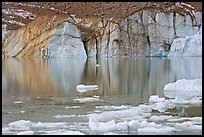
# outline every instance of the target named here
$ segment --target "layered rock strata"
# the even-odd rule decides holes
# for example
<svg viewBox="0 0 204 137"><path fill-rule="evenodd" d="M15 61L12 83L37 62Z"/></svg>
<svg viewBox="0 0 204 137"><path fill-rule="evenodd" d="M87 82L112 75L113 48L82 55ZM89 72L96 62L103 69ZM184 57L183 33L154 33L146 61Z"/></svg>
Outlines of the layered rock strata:
<svg viewBox="0 0 204 137"><path fill-rule="evenodd" d="M79 31L73 23L73 19L69 18L66 16L54 15L56 16L41 16L36 19L32 22L28 24L28 25L17 30L12 33L5 41L2 48L4 57L5 56L18 57L26 57L30 56L39 57L60 57L75 56L86 57L85 51L80 37L80 33Z"/></svg>
<svg viewBox="0 0 204 137"><path fill-rule="evenodd" d="M121 12L121 16L113 14L112 17L107 14L99 14L100 9L95 11L97 15L89 16L85 12L80 14L86 14L86 17L80 16L79 12L76 12L76 15L64 13L70 10L62 10L63 13L43 16L41 14L33 21L15 31L8 36L4 38L2 52L4 56L21 57L27 56L44 57L60 57L79 56L84 58L89 57L101 57L124 56L197 56L201 56L202 44L201 35L202 37L202 12L195 10L195 8L183 3L175 3L175 5L169 4L168 6L161 8L157 6L149 5L144 6L144 3L137 3L143 5L142 8L136 7L137 11L131 10L126 15L122 9ZM192 47L195 48L194 52L188 52ZM60 8L55 6L55 11ZM111 2L109 6L114 8ZM125 7L132 6L130 2L129 5ZM136 3L132 3L133 8ZM77 8L76 5L72 5L73 7ZM179 45L178 41L183 43ZM95 5L89 5L93 7ZM175 43L177 46L175 49ZM182 52L176 52L177 50Z"/></svg>

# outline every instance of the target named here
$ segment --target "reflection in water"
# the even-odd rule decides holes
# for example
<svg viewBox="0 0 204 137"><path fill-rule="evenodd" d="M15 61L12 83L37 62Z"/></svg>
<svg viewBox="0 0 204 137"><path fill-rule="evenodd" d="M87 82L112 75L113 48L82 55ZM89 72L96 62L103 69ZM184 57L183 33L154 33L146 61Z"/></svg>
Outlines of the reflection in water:
<svg viewBox="0 0 204 137"><path fill-rule="evenodd" d="M79 58L74 59L68 58L64 59L60 58L56 59L55 57L55 59L51 59L47 60L48 64L48 68L50 73L52 74L52 78L58 86L62 88L65 93L71 94L76 90L76 86L80 83L81 76L84 70L86 59L77 59Z"/></svg>
<svg viewBox="0 0 204 137"><path fill-rule="evenodd" d="M156 94L160 96L164 96L163 89L166 84L170 82L174 82L179 79L193 79L202 78L202 58L144 58L140 57L136 58L119 58L102 58L97 60L90 58L86 60L78 59L49 59L45 60L29 59L24 59L20 60L16 59L2 59L2 127L7 127L10 122L26 119L36 122L67 122L68 126L73 126L73 123L82 123L74 127L74 129L79 130L79 128L83 130L89 129L88 124L87 126L88 117L62 118L64 119L55 118L52 116L61 115L85 115L95 113L96 106L115 106L124 105L137 106L140 104L147 103L150 96ZM167 110L168 114L177 116L192 117L202 117L202 106L178 106L175 108ZM76 86L80 84L89 85L98 85L98 90L80 93L76 90ZM78 97L92 96L97 94L102 101L81 103L74 101ZM152 111L152 115L162 115L162 113L158 113L158 111ZM72 107L75 106L80 106L79 108L71 109L64 109L67 107ZM19 104L13 102L23 102ZM96 66L96 64L100 64L100 66ZM176 131L175 134L179 134Z"/></svg>
<svg viewBox="0 0 204 137"><path fill-rule="evenodd" d="M148 99L150 95L156 94L163 95L163 89L166 84L170 82L175 82L176 80L185 78L188 79L201 78L202 74L202 62L201 58L179 58L175 59L161 58L112 58L108 59L101 59L97 62L102 65L99 67L94 67L97 61L93 60L88 60L86 63L86 67L81 80L83 84L96 84L100 86L98 91L99 95L109 96L114 95L125 95L136 96L140 98Z"/></svg>
<svg viewBox="0 0 204 137"><path fill-rule="evenodd" d="M4 91L10 92L14 95L20 94L21 93L25 95L31 94L32 95L58 95L61 93L63 93L61 89L54 82L48 68L47 62L44 60L36 60L32 59L26 60L28 59L23 60L13 59L7 59L2 61L2 79L3 77L2 84L2 88L4 92L2 93L7 93Z"/></svg>
<svg viewBox="0 0 204 137"><path fill-rule="evenodd" d="M174 82L179 79L187 79L202 78L202 58L170 58L172 59L164 58L145 58L140 57L136 58L103 58L96 61L95 59L91 58L87 60L77 59L54 59L42 60L26 59L22 60L12 59L6 59L2 60L2 88L4 92L7 91L14 92L18 94L22 93L27 94L49 96L53 95L57 96L79 94L76 90L76 86L79 84L96 84L100 88L96 91L93 91L81 94L87 96L91 95L110 96L117 96L122 95L129 96L133 96L147 100L150 95L156 94L163 95L163 89L165 85L170 82ZM96 64L100 64L101 66L96 66Z"/></svg>

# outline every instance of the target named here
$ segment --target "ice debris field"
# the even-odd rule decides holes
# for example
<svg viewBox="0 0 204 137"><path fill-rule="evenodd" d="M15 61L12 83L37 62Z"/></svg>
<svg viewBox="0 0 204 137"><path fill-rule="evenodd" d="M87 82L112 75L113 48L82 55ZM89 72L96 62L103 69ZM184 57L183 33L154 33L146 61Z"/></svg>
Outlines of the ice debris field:
<svg viewBox="0 0 204 137"><path fill-rule="evenodd" d="M73 135L96 134L108 135L121 134L129 134L131 133L140 135L147 134L171 134L176 132L185 131L187 130L202 133L202 117L185 117L177 116L169 114L166 110L174 108L178 105L184 105L182 104L193 105L202 105L202 79L187 80L183 79L175 82L167 84L164 89L165 98L161 98L157 95L152 95L147 103L136 106L127 105L115 106L95 106L95 111L85 115L57 115L52 118L66 118L75 117L79 118L82 117L87 119L87 122L82 123L56 122L33 122L29 120L20 120L9 123L7 127L2 128L2 134L12 134L23 135L44 134ZM89 101L100 101L99 97L90 98L90 96L87 100L86 98L80 99L74 99L82 103ZM80 109L80 106L68 106L67 109ZM154 111L159 113L151 113Z"/></svg>

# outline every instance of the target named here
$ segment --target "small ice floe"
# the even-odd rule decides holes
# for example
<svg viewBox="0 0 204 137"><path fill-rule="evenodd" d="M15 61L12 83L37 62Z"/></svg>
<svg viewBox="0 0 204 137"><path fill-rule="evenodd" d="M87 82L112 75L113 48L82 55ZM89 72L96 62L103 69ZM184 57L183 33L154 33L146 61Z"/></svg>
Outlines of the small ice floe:
<svg viewBox="0 0 204 137"><path fill-rule="evenodd" d="M192 123L194 122L188 121L181 123L176 123L175 126L176 129L184 130L189 129L195 129L202 130L202 125L196 125Z"/></svg>
<svg viewBox="0 0 204 137"><path fill-rule="evenodd" d="M158 110L160 112L165 112L168 108L172 108L175 106L170 102L172 101L167 100L164 98L159 98L158 95L152 95L154 96L150 96L149 101L150 102L153 110Z"/></svg>
<svg viewBox="0 0 204 137"><path fill-rule="evenodd" d="M157 134L165 134L169 132L173 131L174 128L170 127L163 127L165 126L159 128L157 127L149 127L139 128L138 130L138 134L141 135L146 134L144 135L150 134L148 135Z"/></svg>
<svg viewBox="0 0 204 137"><path fill-rule="evenodd" d="M85 134L79 131L73 131L59 130L55 130L51 131L47 131L42 135L85 135Z"/></svg>
<svg viewBox="0 0 204 137"><path fill-rule="evenodd" d="M83 98L79 98L73 100L80 102L79 103L92 102L101 101L99 98L87 97Z"/></svg>
<svg viewBox="0 0 204 137"><path fill-rule="evenodd" d="M97 67L98 67L102 66L99 64L94 65Z"/></svg>
<svg viewBox="0 0 204 137"><path fill-rule="evenodd" d="M34 124L33 123L32 129L51 129L49 130L53 129L62 128L67 126L67 123L65 122L59 122L55 123L49 122L38 122Z"/></svg>
<svg viewBox="0 0 204 137"><path fill-rule="evenodd" d="M100 97L101 96L94 95L92 96L96 98Z"/></svg>
<svg viewBox="0 0 204 137"><path fill-rule="evenodd" d="M12 122L7 125L14 130L28 130L31 128L28 128L34 124L30 121L28 120L20 120L18 121Z"/></svg>
<svg viewBox="0 0 204 137"><path fill-rule="evenodd" d="M150 103L154 103L164 101L166 99L164 98L159 98L159 96L157 95L152 95L151 97L150 95L149 101Z"/></svg>
<svg viewBox="0 0 204 137"><path fill-rule="evenodd" d="M123 109L127 109L131 107L130 105L124 106L126 105L122 105L120 106L96 106L96 109L109 110L114 110Z"/></svg>
<svg viewBox="0 0 204 137"><path fill-rule="evenodd" d="M188 100L188 102L189 104L193 104L200 105L202 104L202 97L195 97Z"/></svg>
<svg viewBox="0 0 204 137"><path fill-rule="evenodd" d="M176 97L173 101L172 99L172 103L177 104L182 104L183 105L188 104L188 101L181 97Z"/></svg>
<svg viewBox="0 0 204 137"><path fill-rule="evenodd" d="M133 107L133 108L122 110L111 111L107 111L97 114L96 113L87 115L89 118L89 126L92 131L97 132L104 132L102 133L118 130L128 131L131 130L135 130L140 126L146 125L144 121L146 117L148 117L152 114L148 112L147 113L145 109L137 108L138 107ZM149 125L151 125L150 122Z"/></svg>
<svg viewBox="0 0 204 137"><path fill-rule="evenodd" d="M35 133L38 134L60 134L58 135L65 134L83 134L83 133L76 131L68 131L64 129L68 126L66 122L59 122L55 123L49 122L32 122L28 120L20 120L18 121L12 122L8 124L8 127L4 128L2 128L2 133L5 134L9 134L26 135L33 135L34 133L34 131L39 131Z"/></svg>
<svg viewBox="0 0 204 137"><path fill-rule="evenodd" d="M154 121L162 121L170 119L172 119L176 118L171 115L170 116L162 115L158 116L154 115L155 116L151 116L149 119L149 120Z"/></svg>
<svg viewBox="0 0 204 137"><path fill-rule="evenodd" d="M11 134L12 133L11 128L7 127L6 128L2 128L2 135L10 133L8 134Z"/></svg>
<svg viewBox="0 0 204 137"><path fill-rule="evenodd" d="M24 102L18 101L16 101L12 103L16 104L22 104Z"/></svg>
<svg viewBox="0 0 204 137"><path fill-rule="evenodd" d="M34 133L34 131L24 131L17 133L17 135L33 135Z"/></svg>
<svg viewBox="0 0 204 137"><path fill-rule="evenodd" d="M105 135L121 135L113 132L109 132L107 133L102 134Z"/></svg>
<svg viewBox="0 0 204 137"><path fill-rule="evenodd" d="M70 115L57 115L52 117L61 118L71 118L72 117L73 118L86 117L86 115L77 115L74 114Z"/></svg>
<svg viewBox="0 0 204 137"><path fill-rule="evenodd" d="M98 90L98 85L83 85L81 84L77 86L76 89L77 91L82 93L90 90Z"/></svg>
<svg viewBox="0 0 204 137"><path fill-rule="evenodd" d="M20 113L25 113L27 111L20 111Z"/></svg>
<svg viewBox="0 0 204 137"><path fill-rule="evenodd" d="M68 109L69 108L80 108L82 106L68 106L64 107Z"/></svg>
<svg viewBox="0 0 204 137"><path fill-rule="evenodd" d="M193 117L188 119L191 120L193 122L200 122L201 125L202 123L202 117Z"/></svg>

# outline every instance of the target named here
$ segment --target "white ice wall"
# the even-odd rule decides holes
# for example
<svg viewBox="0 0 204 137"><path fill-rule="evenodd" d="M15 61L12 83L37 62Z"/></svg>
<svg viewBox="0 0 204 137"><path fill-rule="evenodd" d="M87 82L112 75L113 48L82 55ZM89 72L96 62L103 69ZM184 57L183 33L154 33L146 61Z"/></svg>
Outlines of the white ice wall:
<svg viewBox="0 0 204 137"><path fill-rule="evenodd" d="M77 27L73 24L73 20L70 18L62 24L60 27L56 29L53 36L52 35L52 39L50 42L48 48L48 57L70 57L72 56L86 58L86 54L83 43L82 42L80 37L80 33Z"/></svg>

